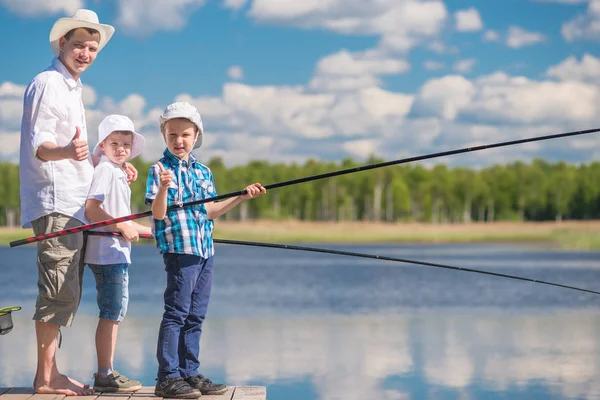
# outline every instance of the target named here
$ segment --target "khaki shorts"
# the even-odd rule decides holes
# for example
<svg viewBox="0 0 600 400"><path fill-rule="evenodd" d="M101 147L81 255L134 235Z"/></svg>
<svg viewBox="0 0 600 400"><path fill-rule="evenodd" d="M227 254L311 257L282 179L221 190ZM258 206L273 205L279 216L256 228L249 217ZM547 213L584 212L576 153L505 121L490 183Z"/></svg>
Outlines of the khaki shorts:
<svg viewBox="0 0 600 400"><path fill-rule="evenodd" d="M59 325L70 327L80 303L84 261L83 251L84 245L84 238L83 233L79 232L37 242L38 290L38 295L35 313L32 319ZM32 222L33 229L35 236L83 225L79 220L59 213L51 213Z"/></svg>

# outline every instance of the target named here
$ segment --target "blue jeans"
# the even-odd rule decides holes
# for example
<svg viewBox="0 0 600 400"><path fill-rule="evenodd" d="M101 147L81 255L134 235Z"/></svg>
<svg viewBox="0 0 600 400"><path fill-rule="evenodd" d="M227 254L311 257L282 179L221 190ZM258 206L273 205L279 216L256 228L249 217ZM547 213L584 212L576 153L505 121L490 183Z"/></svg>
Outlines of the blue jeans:
<svg viewBox="0 0 600 400"><path fill-rule="evenodd" d="M213 257L205 259L200 256L168 253L163 255L167 277L167 285L164 295L164 311L159 332L157 350L158 367L158 381L173 377L180 377L187 378L198 374L199 363L200 339L202 331L202 325L205 319L210 298L213 270Z"/></svg>
<svg viewBox="0 0 600 400"><path fill-rule="evenodd" d="M97 302L99 309L99 318L120 322L124 319L127 311L129 294L128 289L128 280L129 282L128 270L129 264L115 264L105 265L87 264L93 273L96 281L97 297Z"/></svg>

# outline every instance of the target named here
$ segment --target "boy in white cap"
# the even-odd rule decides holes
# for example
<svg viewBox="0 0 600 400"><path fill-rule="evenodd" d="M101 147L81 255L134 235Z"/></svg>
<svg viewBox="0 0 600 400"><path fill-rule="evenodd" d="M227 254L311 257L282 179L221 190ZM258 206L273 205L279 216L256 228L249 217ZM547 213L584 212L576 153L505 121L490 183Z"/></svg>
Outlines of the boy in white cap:
<svg viewBox="0 0 600 400"><path fill-rule="evenodd" d="M178 102L167 106L160 118L160 127L167 145L162 158L150 168L146 192L146 204L152 205L153 231L167 270L167 285L164 295L165 306L158 337L157 356L159 365L155 395L164 398L196 398L204 394L222 394L228 390L224 384L216 384L198 373L199 366L200 337L210 298L214 258L212 234L214 219L230 210L245 200L266 193L265 189L259 182L245 187L247 194L218 202L210 202L191 207L185 207L167 212L167 206L216 196L213 175L209 168L198 162L191 152L202 143L203 127L200 115L196 108L186 102Z"/></svg>
<svg viewBox="0 0 600 400"><path fill-rule="evenodd" d="M94 159L88 153L87 132L80 77L93 63L99 51L108 43L114 32L113 26L99 23L96 13L90 10L80 9L71 17L57 19L50 33L50 46L55 56L50 67L36 76L25 90L22 118L20 152L20 180L22 228L33 228L34 234L39 235L85 224L84 206L93 174ZM90 387L59 373L55 356L61 326L71 326L81 298L81 279L83 272L83 236L82 232L37 242L38 292L34 315L37 345L37 367L33 385L36 393L67 395L88 395L93 393ZM128 164L135 179L137 172Z"/></svg>
<svg viewBox="0 0 600 400"><path fill-rule="evenodd" d="M95 276L99 311L99 320L95 337L98 365L98 370L94 375L94 390L101 392L134 392L142 388L141 383L130 379L114 370L113 363L119 324L126 315L128 303L128 269L131 263L131 242L138 240L140 234L151 234L151 228L131 221L124 221L99 230L106 231L116 230L121 233L121 237L88 236L85 254L85 261ZM93 178L85 206L85 214L89 222L98 222L130 215L131 192L124 167L125 162L140 155L145 142L144 137L135 131L134 124L128 117L121 115L109 115L103 119L98 128L99 141L92 153L101 159L95 169Z"/></svg>

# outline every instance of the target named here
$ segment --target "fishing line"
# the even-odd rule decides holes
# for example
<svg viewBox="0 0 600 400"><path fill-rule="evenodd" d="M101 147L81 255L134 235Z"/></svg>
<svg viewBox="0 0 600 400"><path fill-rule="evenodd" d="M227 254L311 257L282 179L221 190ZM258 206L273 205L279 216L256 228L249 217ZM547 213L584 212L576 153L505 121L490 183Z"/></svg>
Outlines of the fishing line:
<svg viewBox="0 0 600 400"><path fill-rule="evenodd" d="M448 265L437 263L427 262L401 258L376 255L338 250L292 245L271 243L244 241L220 239L212 239L216 243L231 245L236 245L271 248L322 253L356 257L412 264L453 270L466 272L470 272L512 279L542 284L596 294L600 294L600 292L556 283L494 272ZM120 236L119 232L104 232L88 231L86 234L104 236ZM143 235L139 238L149 239L153 239L153 235Z"/></svg>

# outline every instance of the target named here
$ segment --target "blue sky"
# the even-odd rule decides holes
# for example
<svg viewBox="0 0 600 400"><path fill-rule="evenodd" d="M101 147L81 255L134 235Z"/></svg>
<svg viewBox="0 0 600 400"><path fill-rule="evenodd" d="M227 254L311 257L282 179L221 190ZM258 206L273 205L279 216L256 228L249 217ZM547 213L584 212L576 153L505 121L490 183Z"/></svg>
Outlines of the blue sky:
<svg viewBox="0 0 600 400"><path fill-rule="evenodd" d="M145 159L156 159L163 146L155 117L170 102L184 99L197 105L205 121L206 136L201 159L219 155L230 165L261 159L302 162L308 158L338 160L350 156L363 161L370 153L389 159L484 143L600 126L600 51L599 44L600 0L375 0L306 0L302 3L290 0L129 0L97 1L89 0L0 0L0 31L15 39L0 41L0 50L6 57L0 65L0 129L1 159L17 161L21 93L35 74L47 67L52 58L47 36L55 20L82 7L96 10L101 21L116 26L116 34L82 78L87 91L86 106L91 144L95 144L95 126L108 113L125 113L149 139ZM597 137L593 136L440 160L451 164L480 165L536 157L573 162L588 162L600 155Z"/></svg>

